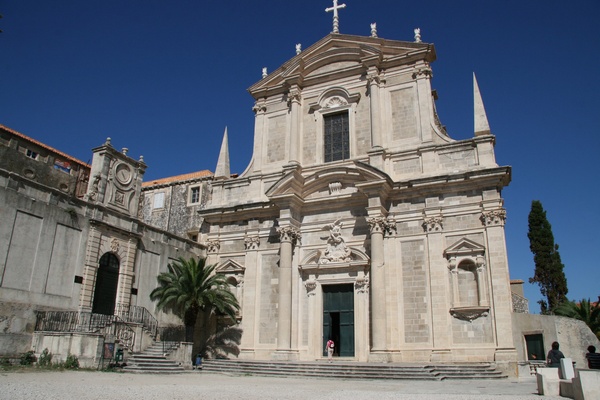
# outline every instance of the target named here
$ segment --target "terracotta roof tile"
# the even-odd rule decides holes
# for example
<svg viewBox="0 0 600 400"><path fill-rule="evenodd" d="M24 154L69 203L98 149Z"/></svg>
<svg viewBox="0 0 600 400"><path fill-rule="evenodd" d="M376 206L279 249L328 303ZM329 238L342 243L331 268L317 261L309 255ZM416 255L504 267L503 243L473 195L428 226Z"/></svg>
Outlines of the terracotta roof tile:
<svg viewBox="0 0 600 400"><path fill-rule="evenodd" d="M88 168L92 167L88 164L69 155L54 148L27 136L21 133L11 129L1 124L0 123L0 128L12 134L32 143L47 150L57 154L66 159L76 163L82 166Z"/></svg>
<svg viewBox="0 0 600 400"><path fill-rule="evenodd" d="M174 183L205 178L213 176L212 172L208 170L202 170L200 171L194 172L175 176L158 179L153 180L142 183L142 187L149 187L157 185L166 185Z"/></svg>

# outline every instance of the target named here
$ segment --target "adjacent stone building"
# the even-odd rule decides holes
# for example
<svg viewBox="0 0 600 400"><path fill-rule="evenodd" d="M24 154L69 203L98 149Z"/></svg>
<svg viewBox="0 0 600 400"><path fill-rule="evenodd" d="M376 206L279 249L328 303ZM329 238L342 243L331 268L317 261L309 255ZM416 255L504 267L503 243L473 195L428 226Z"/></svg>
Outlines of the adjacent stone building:
<svg viewBox="0 0 600 400"><path fill-rule="evenodd" d="M130 326L138 326L140 321L150 315L161 325L180 325L180 321L171 315L156 312L155 304L150 301L149 294L156 285L156 277L173 259L202 255L205 249L198 243L144 223L141 217L141 185L146 166L142 159L136 161L127 155L127 149L118 152L109 141L93 150L93 160L91 166L0 124L0 287L0 356L14 356L32 349L39 353L44 347L36 348L35 343L44 343L59 361L69 353L79 355L83 365L97 366L105 334L101 333L106 326L94 326L91 315L117 316L127 320L134 312L138 318ZM41 312L62 312L59 316L37 328L45 331L52 323L52 337L47 340L33 335ZM126 339L118 337L130 351L139 350L143 344L140 328L135 342L131 328ZM64 332L56 332L58 325ZM112 325L118 320L110 318Z"/></svg>

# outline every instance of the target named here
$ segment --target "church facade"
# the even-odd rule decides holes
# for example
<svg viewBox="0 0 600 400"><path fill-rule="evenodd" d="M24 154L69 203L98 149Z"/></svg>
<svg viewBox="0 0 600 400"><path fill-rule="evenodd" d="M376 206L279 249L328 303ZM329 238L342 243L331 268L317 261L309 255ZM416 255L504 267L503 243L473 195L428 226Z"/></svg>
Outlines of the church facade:
<svg viewBox="0 0 600 400"><path fill-rule="evenodd" d="M517 361L511 330L511 292L504 231L505 213L501 192L511 179L511 167L497 165L494 154L495 136L491 134L477 85L474 78L475 127L472 139L452 140L437 117L431 65L436 58L434 46L420 41L408 42L378 38L375 32L369 37L332 33L295 56L248 89L255 100L254 152L248 168L239 176L230 177L225 140L207 203L198 213L203 218L200 239L206 245L209 262L219 264L219 272L231 275L241 306L240 324L243 330L240 358L254 359L313 360L324 356L327 339L336 342L336 355L359 361L425 362Z"/></svg>

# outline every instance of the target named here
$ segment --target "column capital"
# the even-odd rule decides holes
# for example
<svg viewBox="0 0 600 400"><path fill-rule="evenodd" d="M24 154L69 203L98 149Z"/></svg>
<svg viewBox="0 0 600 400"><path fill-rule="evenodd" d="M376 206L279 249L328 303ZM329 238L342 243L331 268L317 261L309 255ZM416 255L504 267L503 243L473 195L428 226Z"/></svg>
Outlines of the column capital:
<svg viewBox="0 0 600 400"><path fill-rule="evenodd" d="M256 101L252 109L255 114L264 113L266 112L267 108L265 103L263 102L265 101Z"/></svg>
<svg viewBox="0 0 600 400"><path fill-rule="evenodd" d="M498 209L497 210L487 211L482 212L482 214L480 218L482 222L485 226L492 226L497 225L504 226L506 219L506 209Z"/></svg>
<svg viewBox="0 0 600 400"><path fill-rule="evenodd" d="M376 216L378 217L372 217L367 219L367 223L369 224L370 232L372 235L374 233L391 234L397 231L396 222L394 218L390 217Z"/></svg>
<svg viewBox="0 0 600 400"><path fill-rule="evenodd" d="M254 235L256 236L245 236L244 241L246 250L257 250L260 244L260 239L258 235Z"/></svg>
<svg viewBox="0 0 600 400"><path fill-rule="evenodd" d="M283 226L277 228L277 232L280 236L280 242L290 242L293 244L297 244L301 239L301 235L299 231L296 227L290 226Z"/></svg>
<svg viewBox="0 0 600 400"><path fill-rule="evenodd" d="M429 232L441 232L443 229L443 217L441 216L434 216L432 217L426 217L425 216L423 225L426 231Z"/></svg>
<svg viewBox="0 0 600 400"><path fill-rule="evenodd" d="M217 240L208 240L206 243L207 249L209 253L218 253L218 252L220 248L220 242Z"/></svg>

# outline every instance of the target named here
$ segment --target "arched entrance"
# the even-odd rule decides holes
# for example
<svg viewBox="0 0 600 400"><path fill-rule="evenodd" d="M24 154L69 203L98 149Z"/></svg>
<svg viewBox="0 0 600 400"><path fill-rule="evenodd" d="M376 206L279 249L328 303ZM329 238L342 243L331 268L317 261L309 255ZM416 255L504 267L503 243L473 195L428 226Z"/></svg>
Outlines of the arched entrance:
<svg viewBox="0 0 600 400"><path fill-rule="evenodd" d="M114 313L117 291L119 272L119 259L113 253L107 252L100 258L98 271L96 278L96 283L94 293L94 297L92 309L92 313L108 315L113 315Z"/></svg>

